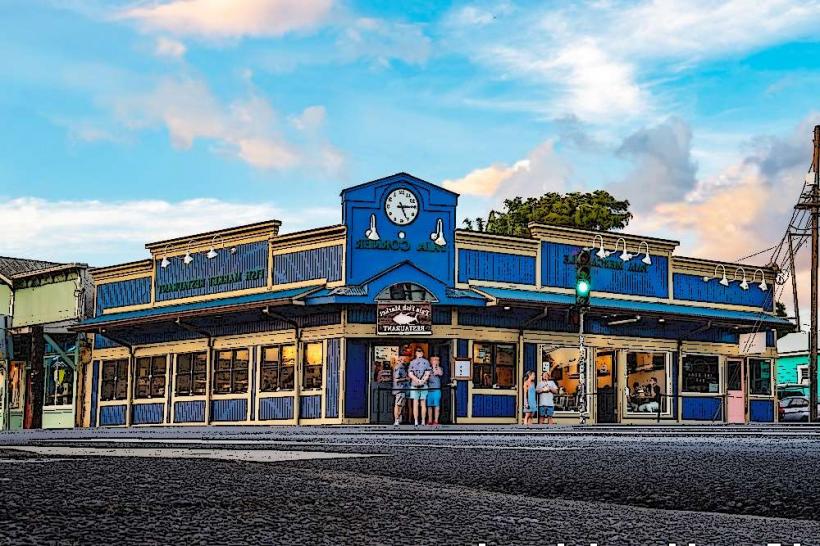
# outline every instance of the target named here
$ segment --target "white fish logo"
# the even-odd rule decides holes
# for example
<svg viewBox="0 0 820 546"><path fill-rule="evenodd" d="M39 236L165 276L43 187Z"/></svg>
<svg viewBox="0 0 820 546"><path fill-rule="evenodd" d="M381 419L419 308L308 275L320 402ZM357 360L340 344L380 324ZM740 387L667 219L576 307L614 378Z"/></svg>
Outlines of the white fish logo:
<svg viewBox="0 0 820 546"><path fill-rule="evenodd" d="M418 317L409 315L405 313L401 313L393 317L393 321L397 324L402 325L407 325L413 323L418 323Z"/></svg>

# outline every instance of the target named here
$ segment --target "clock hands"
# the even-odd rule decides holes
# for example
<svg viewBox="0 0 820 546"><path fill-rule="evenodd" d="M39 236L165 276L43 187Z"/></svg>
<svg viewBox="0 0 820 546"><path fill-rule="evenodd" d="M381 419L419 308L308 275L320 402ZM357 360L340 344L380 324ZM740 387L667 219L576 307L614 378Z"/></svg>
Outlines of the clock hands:
<svg viewBox="0 0 820 546"><path fill-rule="evenodd" d="M414 205L404 205L406 204L400 202L397 206L401 209L403 214L405 218L409 218L405 209L414 209L417 207Z"/></svg>

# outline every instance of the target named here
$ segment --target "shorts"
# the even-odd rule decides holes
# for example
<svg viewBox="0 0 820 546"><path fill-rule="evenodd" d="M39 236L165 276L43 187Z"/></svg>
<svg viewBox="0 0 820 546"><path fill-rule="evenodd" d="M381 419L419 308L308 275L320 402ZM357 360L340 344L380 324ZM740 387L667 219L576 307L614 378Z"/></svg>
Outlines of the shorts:
<svg viewBox="0 0 820 546"><path fill-rule="evenodd" d="M539 406L539 416L542 417L553 417L554 413L554 406Z"/></svg>
<svg viewBox="0 0 820 546"><path fill-rule="evenodd" d="M395 400L394 402L395 406L401 407L405 406L406 396L404 392L397 392L399 393L395 393Z"/></svg>
<svg viewBox="0 0 820 546"><path fill-rule="evenodd" d="M410 392L410 400L421 400L426 398L427 392L426 386L412 386Z"/></svg>
<svg viewBox="0 0 820 546"><path fill-rule="evenodd" d="M427 392L426 403L428 407L439 407L441 400L441 390L431 390Z"/></svg>

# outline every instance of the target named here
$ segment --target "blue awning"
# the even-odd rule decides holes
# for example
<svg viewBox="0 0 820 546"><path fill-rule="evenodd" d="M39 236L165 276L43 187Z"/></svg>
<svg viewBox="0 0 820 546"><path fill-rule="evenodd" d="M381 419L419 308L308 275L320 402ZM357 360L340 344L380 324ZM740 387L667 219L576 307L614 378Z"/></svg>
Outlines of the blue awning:
<svg viewBox="0 0 820 546"><path fill-rule="evenodd" d="M298 298L316 290L316 287L303 288L298 288L271 292L267 292L182 304L162 306L141 310L104 314L84 321L74 329L82 330L82 326L99 326L148 319L172 318L212 311L227 311L256 306L289 304Z"/></svg>
<svg viewBox="0 0 820 546"><path fill-rule="evenodd" d="M647 313L666 314L726 321L731 322L763 322L774 326L787 327L793 327L792 323L785 318L775 316L763 311L743 311L669 303L652 302L596 297L590 297L590 309L612 310L639 313ZM568 306L575 305L575 296L571 294L501 288L475 287L479 291L499 300L514 302L522 302Z"/></svg>

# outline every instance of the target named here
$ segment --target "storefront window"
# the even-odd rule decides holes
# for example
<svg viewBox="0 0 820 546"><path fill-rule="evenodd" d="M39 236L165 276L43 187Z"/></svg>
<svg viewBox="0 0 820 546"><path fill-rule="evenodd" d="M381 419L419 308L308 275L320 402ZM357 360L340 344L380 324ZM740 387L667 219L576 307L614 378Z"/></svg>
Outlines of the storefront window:
<svg viewBox="0 0 820 546"><path fill-rule="evenodd" d="M473 342L473 386L479 388L512 388L516 386L515 377L516 346L511 344L483 343Z"/></svg>
<svg viewBox="0 0 820 546"><path fill-rule="evenodd" d="M315 343L306 343L303 358L304 366L303 389L318 389L322 387L323 348L320 341Z"/></svg>
<svg viewBox="0 0 820 546"><path fill-rule="evenodd" d="M764 395L768 396L772 394L772 367L771 360L749 359L749 370L750 394L755 395Z"/></svg>
<svg viewBox="0 0 820 546"><path fill-rule="evenodd" d="M20 409L22 406L22 379L25 368L25 363L17 361L12 361L10 364L9 379L9 405L10 409Z"/></svg>
<svg viewBox="0 0 820 546"><path fill-rule="evenodd" d="M295 345L279 345L263 348L260 375L261 392L269 392L281 390L292 390L294 387L294 374L296 355L296 349Z"/></svg>
<svg viewBox="0 0 820 546"><path fill-rule="evenodd" d="M139 399L164 397L166 384L166 370L167 358L165 354L160 356L146 357L137 358L135 365L134 398Z"/></svg>
<svg viewBox="0 0 820 546"><path fill-rule="evenodd" d="M102 381L100 398L102 401L119 400L123 400L127 399L128 380L128 360L122 358L121 360L103 361L102 366Z"/></svg>
<svg viewBox="0 0 820 546"><path fill-rule="evenodd" d="M626 356L627 378L627 385L629 392L627 398L627 408L629 412L648 413L667 412L669 408L668 387L668 379L671 373L669 369L670 363L667 352L628 352Z"/></svg>
<svg viewBox="0 0 820 546"><path fill-rule="evenodd" d="M44 406L70 405L73 401L73 392L74 370L66 363L59 359L49 365L46 375L46 396L44 402Z"/></svg>
<svg viewBox="0 0 820 546"><path fill-rule="evenodd" d="M246 349L231 350L217 351L216 357L214 363L214 394L244 394L248 392L248 377L249 351Z"/></svg>
<svg viewBox="0 0 820 546"><path fill-rule="evenodd" d="M175 383L175 396L204 395L206 391L207 375L207 355L205 352L195 353L179 354L177 357Z"/></svg>
<svg viewBox="0 0 820 546"><path fill-rule="evenodd" d="M376 299L386 301L436 301L435 297L423 287L419 285L411 283L398 283L385 288L377 295Z"/></svg>
<svg viewBox="0 0 820 546"><path fill-rule="evenodd" d="M719 368L719 358L716 356L692 355L686 355L683 359L682 382L682 391L692 393L720 393Z"/></svg>
<svg viewBox="0 0 820 546"><path fill-rule="evenodd" d="M578 347L557 347L546 345L539 345L539 359L536 373L539 379L542 372L546 370L551 372L553 381L558 385L559 390L554 399L555 411L568 411L573 412L578 410L579 402L578 394L579 380L578 360L579 352ZM591 367L588 362L588 374Z"/></svg>

